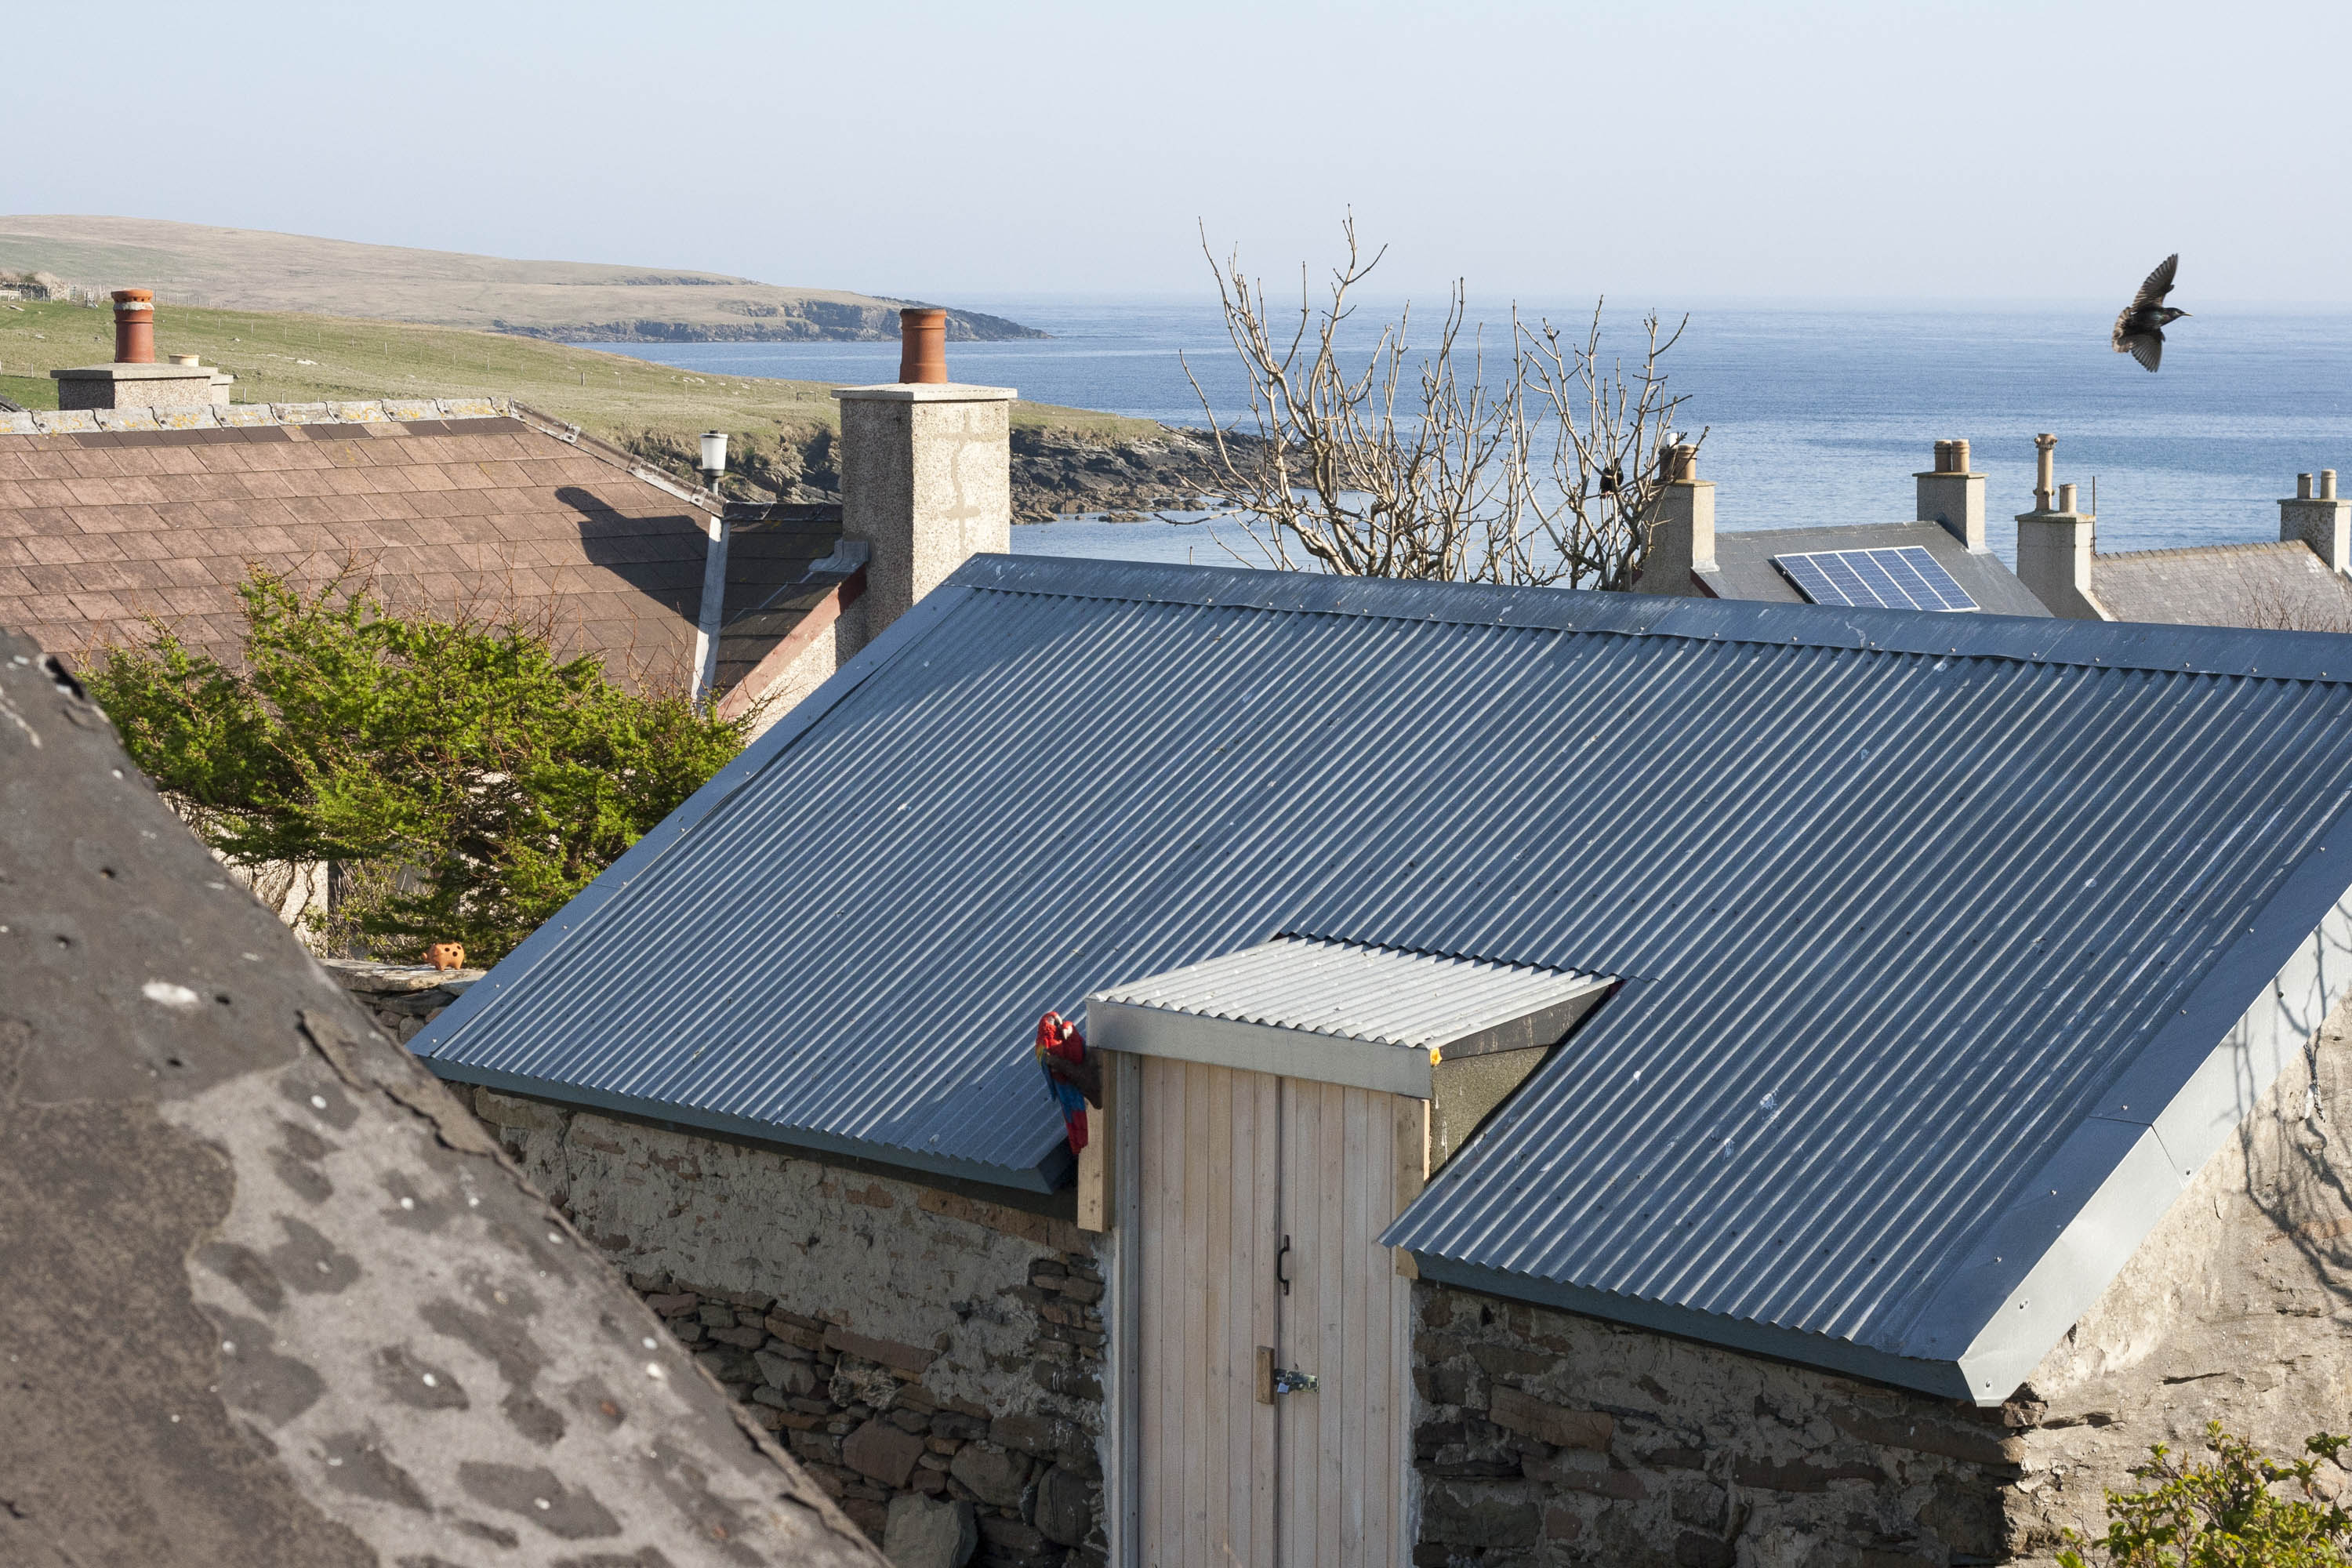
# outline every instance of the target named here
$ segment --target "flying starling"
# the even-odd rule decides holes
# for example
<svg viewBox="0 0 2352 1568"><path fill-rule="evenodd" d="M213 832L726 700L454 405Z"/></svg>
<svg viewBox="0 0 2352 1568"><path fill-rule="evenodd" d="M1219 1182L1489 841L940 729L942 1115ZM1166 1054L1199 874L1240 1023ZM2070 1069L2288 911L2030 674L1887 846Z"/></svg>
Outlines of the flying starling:
<svg viewBox="0 0 2352 1568"><path fill-rule="evenodd" d="M2115 353L2128 353L2151 374L2158 370L2164 341L2162 328L2190 313L2163 304L2172 289L2179 258L2176 252L2155 268L2143 283L2130 304L2118 315L2111 336Z"/></svg>

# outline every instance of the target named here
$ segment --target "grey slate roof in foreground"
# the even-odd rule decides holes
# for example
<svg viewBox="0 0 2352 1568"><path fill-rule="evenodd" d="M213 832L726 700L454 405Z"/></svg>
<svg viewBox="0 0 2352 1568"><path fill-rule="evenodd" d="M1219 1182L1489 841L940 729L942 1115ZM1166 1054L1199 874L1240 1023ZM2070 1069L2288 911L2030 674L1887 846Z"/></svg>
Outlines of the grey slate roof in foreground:
<svg viewBox="0 0 2352 1568"><path fill-rule="evenodd" d="M131 766L102 715L35 645L0 629L0 1335L7 1353L0 1407L0 1563L234 1564L252 1568L430 1563L870 1565L883 1562L812 1480L762 1437L604 1260L525 1183L448 1090L371 1026L268 910L231 882Z"/></svg>
<svg viewBox="0 0 2352 1568"><path fill-rule="evenodd" d="M1716 538L1717 571L1693 576L1717 596L1791 604L1807 602L1772 563L1772 557L1792 553L1910 546L1927 549L1986 614L2044 617L2050 613L1995 554L1971 552L1948 530L1932 521L1895 523L1843 525L1718 533Z"/></svg>
<svg viewBox="0 0 2352 1568"><path fill-rule="evenodd" d="M1391 1235L1431 1275L1959 1395L2000 1399L2094 1295L2294 1044L2278 1007L2313 1026L2344 984L2313 941L2352 882L2352 637L1383 582L1139 564L981 557L901 619L413 1043L444 1076L1019 1185L1055 1180L1060 1126L1029 1054L1034 1017L1097 991L1289 934L1622 977L1624 983L1407 1212Z"/></svg>

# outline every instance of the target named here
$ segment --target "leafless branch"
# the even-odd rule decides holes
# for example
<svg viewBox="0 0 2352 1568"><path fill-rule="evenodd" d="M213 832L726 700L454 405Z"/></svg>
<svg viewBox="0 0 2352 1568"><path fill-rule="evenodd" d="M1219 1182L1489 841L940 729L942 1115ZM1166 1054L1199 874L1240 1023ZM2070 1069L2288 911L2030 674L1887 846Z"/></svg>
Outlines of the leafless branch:
<svg viewBox="0 0 2352 1568"><path fill-rule="evenodd" d="M1239 521L1275 567L1313 566L1344 574L1626 589L1639 574L1668 467L1664 453L1679 439L1672 426L1685 397L1669 393L1661 361L1680 338L1652 313L1638 369L1603 356L1601 306L1580 339L1512 314L1509 366L1490 387L1485 331L1469 321L1464 285L1456 280L1428 350L1414 358L1409 306L1361 352L1342 345L1343 330L1357 310L1351 296L1385 254L1364 259L1352 215L1342 225L1347 260L1330 272L1328 302L1318 302L1305 267L1296 315L1277 314L1263 284L1244 272L1236 253L1221 265L1202 239L1218 286L1224 323L1248 379L1249 412L1233 430L1222 426L1188 362L1184 367L1212 424L1214 473L1228 516ZM1253 426L1254 441L1234 438L1241 423Z"/></svg>

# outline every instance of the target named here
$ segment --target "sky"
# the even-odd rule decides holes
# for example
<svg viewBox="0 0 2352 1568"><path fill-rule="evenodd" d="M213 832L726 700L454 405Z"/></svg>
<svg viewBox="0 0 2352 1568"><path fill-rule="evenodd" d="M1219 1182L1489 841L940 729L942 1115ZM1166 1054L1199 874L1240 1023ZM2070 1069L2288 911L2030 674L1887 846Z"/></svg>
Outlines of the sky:
<svg viewBox="0 0 2352 1568"><path fill-rule="evenodd" d="M1211 288L1200 238L1276 278L1335 260L1342 216L1391 249L1379 278L1386 291L1426 293L1461 276L1478 298L1927 301L2117 300L2168 251L2184 254L2178 302L2352 304L2352 141L2335 79L2352 40L2352 5L1865 4L1235 5L829 5L405 4L394 7L116 3L104 26L18 29L7 81L19 153L0 166L0 212L120 214L507 256L700 268L782 283L919 298L1191 296Z"/></svg>

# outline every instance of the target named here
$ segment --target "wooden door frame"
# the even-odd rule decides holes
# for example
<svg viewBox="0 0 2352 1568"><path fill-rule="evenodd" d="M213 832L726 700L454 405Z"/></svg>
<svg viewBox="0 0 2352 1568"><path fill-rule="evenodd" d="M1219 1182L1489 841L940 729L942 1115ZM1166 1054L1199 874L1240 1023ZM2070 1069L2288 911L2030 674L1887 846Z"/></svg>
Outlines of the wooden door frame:
<svg viewBox="0 0 2352 1568"><path fill-rule="evenodd" d="M1110 1103L1121 1111L1112 1121L1106 1171L1110 1189L1104 1206L1111 1222L1106 1264L1107 1302L1110 1309L1105 1367L1106 1424L1098 1452L1105 1476L1104 1519L1110 1568L1139 1568L1143 1561L1141 1494L1142 1222L1142 1058L1129 1052L1105 1053L1109 1068ZM1399 1447L1391 1485L1396 1488L1395 1542L1400 1562L1407 1562L1418 1533L1420 1501L1412 1456L1411 1280L1418 1276L1407 1254L1395 1255L1395 1272L1405 1283L1404 1316L1394 1328L1398 1409L1391 1414ZM1400 1143L1393 1201L1399 1213L1426 1180L1427 1103L1400 1100L1393 1111ZM1280 1080L1293 1075L1267 1074Z"/></svg>
<svg viewBox="0 0 2352 1568"><path fill-rule="evenodd" d="M1112 1309L1106 1360L1107 1423L1102 1459L1106 1479L1105 1511L1110 1568L1136 1568L1141 1561L1140 1458L1141 1392L1139 1374L1140 1357L1140 1300L1141 1148L1135 1131L1141 1110L1141 1061L1130 1052L1105 1053L1112 1065L1117 1102L1129 1110L1109 1144L1112 1225L1108 1274Z"/></svg>

